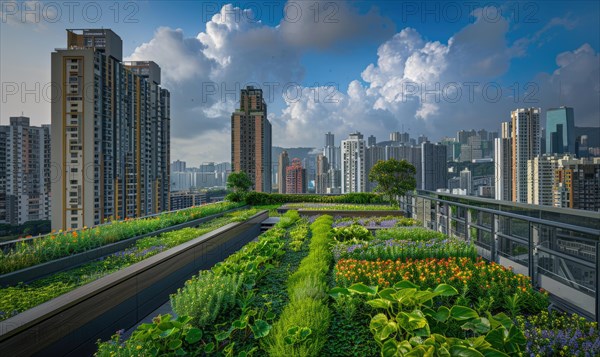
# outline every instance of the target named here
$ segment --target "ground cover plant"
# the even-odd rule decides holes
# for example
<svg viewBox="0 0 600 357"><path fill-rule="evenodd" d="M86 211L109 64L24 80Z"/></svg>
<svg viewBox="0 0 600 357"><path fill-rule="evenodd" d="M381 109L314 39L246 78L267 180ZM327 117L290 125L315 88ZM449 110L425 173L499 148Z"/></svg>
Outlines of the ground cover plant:
<svg viewBox="0 0 600 357"><path fill-rule="evenodd" d="M334 257L337 262L341 259L373 260L419 259L432 258L467 257L473 259L477 257L476 247L472 244L468 244L458 239L447 238L445 239L433 239L426 241L400 240L391 239L385 240L374 239L369 242L359 242L352 244L339 244L333 247L333 251Z"/></svg>
<svg viewBox="0 0 600 357"><path fill-rule="evenodd" d="M29 284L21 284L0 289L0 320L6 319L88 283L148 258L161 252L212 231L229 223L246 220L259 211L255 209L250 209L230 213L223 217L217 218L194 228L186 228L161 234L161 235L143 238L137 241L134 246L80 266L33 282Z"/></svg>
<svg viewBox="0 0 600 357"><path fill-rule="evenodd" d="M0 274L4 274L31 266L95 248L108 244L152 232L167 227L215 214L241 206L241 203L222 202L185 209L173 212L169 212L147 218L127 219L120 221L114 221L108 224L71 232L60 232L28 241L19 242L15 247L7 252L0 251Z"/></svg>
<svg viewBox="0 0 600 357"><path fill-rule="evenodd" d="M554 355L565 356L591 357L600 355L600 334L597 323L589 321L582 317L575 314L571 314L555 311L544 311L538 314L525 316L521 315L517 316L516 319L519 326L523 331L527 341L526 346L526 351L529 355L536 356L550 356Z"/></svg>
<svg viewBox="0 0 600 357"><path fill-rule="evenodd" d="M337 217L333 217L335 218L333 226L335 228L344 227L356 224L369 228L388 228L404 226L406 227L419 225L419 222L417 220L410 218L394 216L385 216L383 217Z"/></svg>

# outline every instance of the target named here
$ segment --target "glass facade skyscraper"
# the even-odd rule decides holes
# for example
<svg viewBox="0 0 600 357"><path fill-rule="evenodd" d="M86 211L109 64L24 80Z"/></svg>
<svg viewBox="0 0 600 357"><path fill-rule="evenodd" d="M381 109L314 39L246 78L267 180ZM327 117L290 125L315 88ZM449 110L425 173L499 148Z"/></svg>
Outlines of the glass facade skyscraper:
<svg viewBox="0 0 600 357"><path fill-rule="evenodd" d="M570 107L563 107L550 109L546 113L546 128L545 132L546 136L546 153L551 154L557 154L570 153L575 154L574 110Z"/></svg>

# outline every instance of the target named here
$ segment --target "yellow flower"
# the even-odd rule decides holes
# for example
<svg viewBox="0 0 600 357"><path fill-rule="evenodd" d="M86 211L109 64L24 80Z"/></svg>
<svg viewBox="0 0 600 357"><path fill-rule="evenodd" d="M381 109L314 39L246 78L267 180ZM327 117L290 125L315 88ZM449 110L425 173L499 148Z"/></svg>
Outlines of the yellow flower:
<svg viewBox="0 0 600 357"><path fill-rule="evenodd" d="M141 345L137 345L136 348L136 350L141 350L142 348L142 346Z"/></svg>

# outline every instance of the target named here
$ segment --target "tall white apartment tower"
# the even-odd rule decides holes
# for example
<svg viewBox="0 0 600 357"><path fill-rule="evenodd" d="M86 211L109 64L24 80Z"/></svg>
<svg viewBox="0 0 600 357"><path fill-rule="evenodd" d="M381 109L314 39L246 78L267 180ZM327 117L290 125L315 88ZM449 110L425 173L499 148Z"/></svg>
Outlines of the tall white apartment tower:
<svg viewBox="0 0 600 357"><path fill-rule="evenodd" d="M362 134L359 132L349 134L349 138L341 141L341 164L342 194L354 192L366 192L366 183L365 156L366 144Z"/></svg>
<svg viewBox="0 0 600 357"><path fill-rule="evenodd" d="M527 161L541 154L541 136L540 117L541 109L537 108L526 108L524 109L518 109L511 112L511 137L512 141L511 144L512 148L511 152L512 170L512 201L516 202L527 203Z"/></svg>
<svg viewBox="0 0 600 357"><path fill-rule="evenodd" d="M540 116L541 110L537 108L520 108L511 112L511 121L502 123L501 138L495 139L495 171L496 199L524 203L528 203L528 161L541 154L541 137Z"/></svg>
<svg viewBox="0 0 600 357"><path fill-rule="evenodd" d="M98 224L112 218L117 219L144 216L169 209L169 193L170 93L160 86L160 69L155 63L150 61L122 63L122 39L109 29L85 29L81 30L67 30L67 48L54 50L51 57L51 73L54 92L51 108L51 160L58 173L57 178L52 183L52 229L77 229Z"/></svg>
<svg viewBox="0 0 600 357"><path fill-rule="evenodd" d="M512 152L511 140L512 122L503 122L501 125L501 137L494 140L494 152L495 174L495 199L499 200L512 201L512 160L511 162Z"/></svg>

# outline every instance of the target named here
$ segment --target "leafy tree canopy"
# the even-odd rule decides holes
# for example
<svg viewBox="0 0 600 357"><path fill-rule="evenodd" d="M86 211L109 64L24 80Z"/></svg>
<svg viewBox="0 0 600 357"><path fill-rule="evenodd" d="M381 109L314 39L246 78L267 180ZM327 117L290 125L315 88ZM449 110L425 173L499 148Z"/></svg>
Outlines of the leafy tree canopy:
<svg viewBox="0 0 600 357"><path fill-rule="evenodd" d="M377 183L375 191L381 194L392 204L397 204L396 198L404 196L407 192L412 191L416 188L416 170L414 166L405 160L398 161L394 159L383 161L379 161L374 165L369 174L369 180Z"/></svg>

